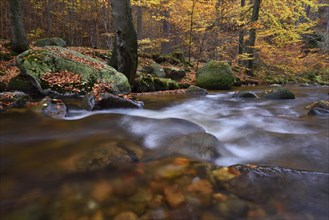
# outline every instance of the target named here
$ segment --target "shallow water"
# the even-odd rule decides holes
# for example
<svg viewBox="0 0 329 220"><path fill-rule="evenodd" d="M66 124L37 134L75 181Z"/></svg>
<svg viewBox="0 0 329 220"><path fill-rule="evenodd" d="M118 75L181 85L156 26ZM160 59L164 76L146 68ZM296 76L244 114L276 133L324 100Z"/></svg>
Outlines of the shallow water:
<svg viewBox="0 0 329 220"><path fill-rule="evenodd" d="M245 164L269 165L302 170L329 172L329 124L328 117L307 116L305 106L315 101L328 100L328 87L315 87L309 88L291 87L290 90L296 94L296 100L232 99L233 91L213 92L205 97L189 97L180 95L140 96L145 105L144 110L119 109L95 112L88 112L71 107L67 120L55 120L24 110L15 110L0 114L1 125L0 135L1 139L0 172L1 178L0 197L1 213L10 219L35 219L44 219L44 215L53 216L54 209L63 210L63 203L73 203L68 208L73 210L84 210L70 218L78 220L78 216L96 216L98 210L103 210L96 203L86 195L94 185L110 182L125 179L134 180L134 185L146 187L144 182L151 179L151 174L135 177L136 166L129 168L129 175L120 171L103 172L99 171L89 175L74 172L74 158L81 153L95 147L106 145L120 147L131 147L154 151L151 155L157 160L168 155L162 147L170 138L195 132L200 127L217 138L228 153L210 161L219 166L226 166L240 163ZM242 89L261 93L265 87L242 87ZM162 167L162 162L151 166L154 172ZM176 118L184 120L163 121L157 119L169 119ZM52 219L70 219L58 216ZM66 201L70 194L76 196ZM106 207L110 207L114 205L109 202ZM112 216L112 214L102 214L106 216ZM163 150L156 150L159 146ZM19 218L15 214L19 211ZM44 208L48 214L43 213ZM54 200L57 205L53 205Z"/></svg>

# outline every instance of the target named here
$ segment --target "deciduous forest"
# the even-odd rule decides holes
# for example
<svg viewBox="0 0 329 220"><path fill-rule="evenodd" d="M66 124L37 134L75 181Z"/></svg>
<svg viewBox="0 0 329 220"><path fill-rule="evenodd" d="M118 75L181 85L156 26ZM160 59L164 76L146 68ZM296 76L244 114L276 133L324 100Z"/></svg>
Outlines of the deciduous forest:
<svg viewBox="0 0 329 220"><path fill-rule="evenodd" d="M270 220L327 220L329 216L329 95L329 0L0 0L0 218L6 220Z"/></svg>

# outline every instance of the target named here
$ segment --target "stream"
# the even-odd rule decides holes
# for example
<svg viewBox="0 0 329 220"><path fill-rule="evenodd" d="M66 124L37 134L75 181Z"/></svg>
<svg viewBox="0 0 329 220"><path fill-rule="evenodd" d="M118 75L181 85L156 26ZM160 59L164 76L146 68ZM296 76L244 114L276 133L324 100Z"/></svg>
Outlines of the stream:
<svg viewBox="0 0 329 220"><path fill-rule="evenodd" d="M297 96L294 100L243 99L231 98L235 91L214 91L204 97L194 97L183 95L149 95L137 97L144 102L144 109L117 109L89 112L70 105L67 120L57 120L45 117L27 110L13 110L0 114L0 215L5 219L126 219L114 217L123 212L133 211L141 219L219 219L300 219L298 209L305 209L302 215L305 219L324 220L328 217L329 127L329 118L325 116L308 116L306 106L316 101L328 99L328 87L302 87L292 86L288 88ZM309 194L296 190L288 202L282 201L283 205L294 207L283 209L279 200L258 203L229 193L225 196L244 202L249 211L244 214L232 212L225 213L220 203L196 206L190 205L176 207L167 201L165 205L154 208L150 203L154 203L157 194L168 200L168 195L155 187L165 188L174 182L179 186L183 186L187 182L195 182L197 177L203 179L204 173L196 168L195 163L207 163L219 167L240 164L254 164L261 166L281 167L289 169L310 171L326 175L324 184L317 189L311 186ZM77 159L89 154L93 148L107 148L123 149L134 154L132 161L119 163L119 166L83 172L77 168ZM207 153L191 147L186 151L178 151L171 146L171 141L186 135L187 140L195 134L205 132L211 137L216 137L220 144L210 147L215 148L216 154L210 158L200 154ZM252 91L259 94L269 87L242 87L238 90ZM291 204L300 199L312 200L313 205ZM178 174L176 168L182 166L192 173L188 175ZM283 191L292 190L290 184L282 186ZM232 209L239 210L234 204ZM214 188L212 193L219 191ZM225 194L220 188L219 193Z"/></svg>

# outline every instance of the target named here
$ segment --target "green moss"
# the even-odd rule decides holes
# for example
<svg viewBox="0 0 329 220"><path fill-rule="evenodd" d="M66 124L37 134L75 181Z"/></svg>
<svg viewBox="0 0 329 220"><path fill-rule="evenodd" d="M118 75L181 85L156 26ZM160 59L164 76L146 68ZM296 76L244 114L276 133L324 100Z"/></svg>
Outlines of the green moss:
<svg viewBox="0 0 329 220"><path fill-rule="evenodd" d="M96 59L86 56L74 51L59 47L52 47L48 46L41 50L30 50L20 54L17 58L17 63L23 74L31 76L35 81L40 91L51 88L50 89L55 92L64 93L63 87L49 85L45 82L41 80L43 74L57 72L66 71L81 75L81 80L80 84L83 88L77 88L84 92L89 91L91 88L98 80L104 83L109 83L112 89L113 93L128 93L131 89L128 80L123 74L116 71L115 69ZM74 81L71 86L77 86Z"/></svg>
<svg viewBox="0 0 329 220"><path fill-rule="evenodd" d="M229 64L225 62L215 61L211 61L197 71L196 78L196 85L203 88L208 89L216 90L219 89L229 89L233 86L234 82L234 77L232 73L232 71Z"/></svg>
<svg viewBox="0 0 329 220"><path fill-rule="evenodd" d="M272 99L295 99L295 95L292 92L285 88L280 87L280 88L273 89L266 91L265 98Z"/></svg>

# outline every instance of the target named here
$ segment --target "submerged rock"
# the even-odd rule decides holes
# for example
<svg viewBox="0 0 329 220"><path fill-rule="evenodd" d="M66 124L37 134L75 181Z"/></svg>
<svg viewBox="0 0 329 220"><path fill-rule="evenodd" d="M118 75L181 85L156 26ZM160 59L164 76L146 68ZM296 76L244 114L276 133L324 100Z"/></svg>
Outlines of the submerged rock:
<svg viewBox="0 0 329 220"><path fill-rule="evenodd" d="M265 98L272 99L295 99L295 95L290 91L287 89L282 87L278 87L278 88L267 90L265 93Z"/></svg>
<svg viewBox="0 0 329 220"><path fill-rule="evenodd" d="M188 87L186 91L186 94L191 95L207 95L207 93L208 93L206 89L201 88L197 86L192 85Z"/></svg>
<svg viewBox="0 0 329 220"><path fill-rule="evenodd" d="M202 160L213 160L219 157L220 155L219 151L221 150L224 151L224 147L222 145L217 139L216 137L208 133L198 132L200 133L193 133L177 137L170 140L163 146L160 148L160 152L162 149L165 153L162 155L182 155L191 158Z"/></svg>
<svg viewBox="0 0 329 220"><path fill-rule="evenodd" d="M31 77L36 88L43 94L58 93L63 95L70 94L84 94L92 89L94 85L101 84L109 87L112 93L129 93L131 89L128 80L124 74L118 72L113 68L98 60L74 51L65 48L53 46L47 46L45 47L28 50L17 56L17 64L21 71L21 74Z"/></svg>
<svg viewBox="0 0 329 220"><path fill-rule="evenodd" d="M206 89L214 90L229 89L233 86L234 82L234 77L230 66L228 63L224 62L215 61L211 61L204 66L199 69L196 74L196 85Z"/></svg>
<svg viewBox="0 0 329 220"><path fill-rule="evenodd" d="M82 107L87 110L91 111L92 110L101 110L105 109L122 108L143 108L144 106L143 102L139 101L135 101L127 98L123 98L109 93L103 93L98 95L97 100L96 98L93 94L89 94L85 95L82 101Z"/></svg>
<svg viewBox="0 0 329 220"><path fill-rule="evenodd" d="M329 101L323 100L316 102L308 106L306 106L306 108L310 108L309 113L308 111L308 115L329 115Z"/></svg>
<svg viewBox="0 0 329 220"><path fill-rule="evenodd" d="M106 168L107 167L119 167L128 163L136 162L138 160L136 156L133 151L129 151L114 145L101 145L103 146L96 147L84 152L82 156L77 160L76 165L77 170L82 171L89 171Z"/></svg>
<svg viewBox="0 0 329 220"><path fill-rule="evenodd" d="M52 118L59 119L64 119L67 113L67 108L65 104L62 100L58 99L51 99L50 97L46 97L40 101L38 105L32 108L35 112L42 112L43 114Z"/></svg>
<svg viewBox="0 0 329 220"><path fill-rule="evenodd" d="M235 165L227 168L227 172L232 176L225 181L217 179L219 185L224 186L226 190L233 193L241 198L256 202L269 203L279 203L285 206L285 209L299 214L308 213L319 217L318 219L328 216L329 213L327 208L329 204L328 197L329 193L328 189L329 179L329 174L317 172L295 170L277 167L267 167L251 165Z"/></svg>
<svg viewBox="0 0 329 220"><path fill-rule="evenodd" d="M232 97L235 98L259 98L254 92L246 91L239 91L235 93L234 93Z"/></svg>

